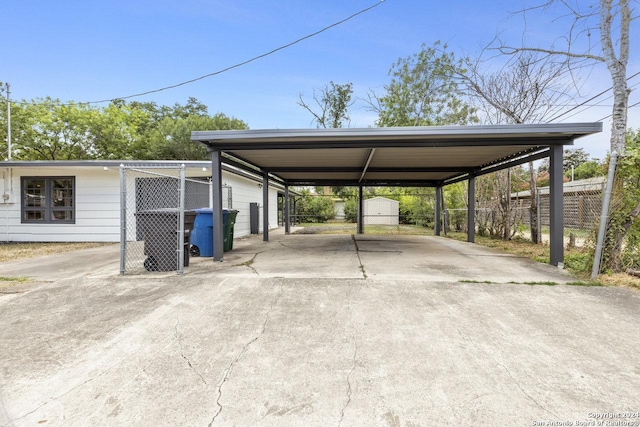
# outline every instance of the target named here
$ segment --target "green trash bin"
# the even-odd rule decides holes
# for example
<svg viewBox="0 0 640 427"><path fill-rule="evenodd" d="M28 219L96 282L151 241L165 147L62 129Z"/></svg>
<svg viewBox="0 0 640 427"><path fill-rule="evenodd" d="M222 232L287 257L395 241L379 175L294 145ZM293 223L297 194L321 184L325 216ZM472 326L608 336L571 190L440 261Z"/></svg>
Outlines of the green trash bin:
<svg viewBox="0 0 640 427"><path fill-rule="evenodd" d="M234 226L238 212L237 210L223 210L224 223L223 252L227 252L233 249L234 230Z"/></svg>

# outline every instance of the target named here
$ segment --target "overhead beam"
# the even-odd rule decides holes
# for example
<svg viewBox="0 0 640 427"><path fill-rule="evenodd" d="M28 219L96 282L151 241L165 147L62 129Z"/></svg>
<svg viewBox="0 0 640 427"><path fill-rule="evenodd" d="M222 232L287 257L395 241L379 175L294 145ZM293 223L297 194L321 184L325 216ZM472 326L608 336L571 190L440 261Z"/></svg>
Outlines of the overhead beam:
<svg viewBox="0 0 640 427"><path fill-rule="evenodd" d="M541 139L550 138L555 139L562 138L571 139L603 131L601 122L589 123L554 123L538 124L443 126L390 127L380 128L343 128L321 129L273 129L251 130L197 131L191 132L191 140L217 146L233 141L234 144L243 143L301 143L309 146L328 141L338 141L343 143L363 142L367 144L380 142L395 145L408 141L422 140L441 141L451 141L464 140L467 144L480 141L492 141L490 145L499 145L495 142L519 140L527 138ZM367 148L378 148L370 144Z"/></svg>
<svg viewBox="0 0 640 427"><path fill-rule="evenodd" d="M328 172L351 173L358 173L362 172L361 179L364 174L368 172L373 173L400 173L404 172L409 173L448 172L469 171L474 170L474 167L437 166L433 167L426 166L424 167L369 167L364 169L360 167L320 166L322 167L312 166L307 167L303 166L297 166L275 167L269 166L270 172L281 173L317 173Z"/></svg>
<svg viewBox="0 0 640 427"><path fill-rule="evenodd" d="M372 148L369 153L367 160L363 168L362 167L362 172L360 178L358 182L362 182L366 174L369 167L370 163L372 160L376 150L375 148Z"/></svg>
<svg viewBox="0 0 640 427"><path fill-rule="evenodd" d="M390 148L441 147L473 147L496 146L533 146L570 145L573 139L571 136L554 139L535 137L519 137L515 136L511 138L490 139L458 138L426 139L403 139L390 141L386 140L373 141L365 140L345 140L326 138L328 139L310 141L302 140L298 141L270 140L251 141L231 140L196 140L213 148L233 153L237 151L252 150L324 149L365 148Z"/></svg>
<svg viewBox="0 0 640 427"><path fill-rule="evenodd" d="M505 169L521 165L529 162L546 158L550 156L550 151L547 147L545 150L520 158L483 169L471 170L475 176L479 176ZM445 186L459 182L469 180L469 172L464 172L457 176L445 180Z"/></svg>
<svg viewBox="0 0 640 427"><path fill-rule="evenodd" d="M361 183L362 185L369 186L391 187L400 186L433 187L434 187L442 180L379 180L366 180ZM350 186L357 187L359 184L357 180L344 180L322 179L301 179L299 180L293 179L286 181L292 186Z"/></svg>

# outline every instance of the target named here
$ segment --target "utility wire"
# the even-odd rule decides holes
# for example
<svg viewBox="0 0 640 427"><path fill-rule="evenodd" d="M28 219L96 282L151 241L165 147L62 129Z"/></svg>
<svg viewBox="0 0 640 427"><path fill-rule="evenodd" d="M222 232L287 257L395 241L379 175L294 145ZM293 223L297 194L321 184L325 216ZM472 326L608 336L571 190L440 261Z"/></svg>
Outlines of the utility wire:
<svg viewBox="0 0 640 427"><path fill-rule="evenodd" d="M613 105L609 105L603 104L601 103L611 98L613 98L613 93L605 98L598 102L600 102L600 103L584 105L587 107L580 111L577 111L572 114L571 115L566 117L566 119L582 113L586 111L592 107L612 107ZM637 83L628 87L628 90L631 90L640 85L640 82Z"/></svg>
<svg viewBox="0 0 640 427"><path fill-rule="evenodd" d="M640 101L637 102L627 107L627 111L632 108L637 106L640 105ZM606 116L598 120L598 121L602 121L610 117L612 117L613 114L610 114Z"/></svg>
<svg viewBox="0 0 640 427"><path fill-rule="evenodd" d="M385 0L380 1L341 20L287 44L281 46L265 53L259 55L247 60L211 73L192 79L157 89L147 91L122 97L85 102L82 104L95 104L133 98L142 96L167 90L190 84L210 77L215 76L258 60L290 47L303 41L318 35L330 29L340 25L356 17L373 9L383 3Z"/></svg>
<svg viewBox="0 0 640 427"><path fill-rule="evenodd" d="M576 109L601 96L607 92L613 89L613 86L603 91L583 102L574 106L574 107L559 114L550 119L549 118L549 122L556 120L561 117ZM640 75L640 71L625 79L628 81L633 78L639 75Z"/></svg>

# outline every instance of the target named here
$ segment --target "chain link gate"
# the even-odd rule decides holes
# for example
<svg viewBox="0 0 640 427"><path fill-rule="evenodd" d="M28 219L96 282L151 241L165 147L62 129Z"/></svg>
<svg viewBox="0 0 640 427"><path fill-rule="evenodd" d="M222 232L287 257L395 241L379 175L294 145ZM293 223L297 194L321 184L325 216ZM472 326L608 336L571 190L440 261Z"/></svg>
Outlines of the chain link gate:
<svg viewBox="0 0 640 427"><path fill-rule="evenodd" d="M149 271L175 271L179 274L183 273L184 267L189 265L189 240L196 214L191 209L211 207L211 178L185 178L185 166L161 166L151 167L147 165L142 167L130 166L120 166L121 188L121 242L120 275L142 273ZM223 201L225 205L231 206L231 187L223 187Z"/></svg>

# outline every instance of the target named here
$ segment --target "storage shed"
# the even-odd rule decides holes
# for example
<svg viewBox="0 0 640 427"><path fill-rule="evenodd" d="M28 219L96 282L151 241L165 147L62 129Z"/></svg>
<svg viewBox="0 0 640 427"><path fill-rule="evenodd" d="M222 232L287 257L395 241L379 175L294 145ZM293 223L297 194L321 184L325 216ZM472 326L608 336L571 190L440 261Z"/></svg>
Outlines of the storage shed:
<svg viewBox="0 0 640 427"><path fill-rule="evenodd" d="M364 225L399 225L399 203L398 201L379 196L364 200Z"/></svg>

